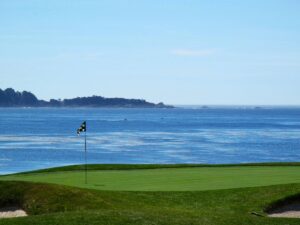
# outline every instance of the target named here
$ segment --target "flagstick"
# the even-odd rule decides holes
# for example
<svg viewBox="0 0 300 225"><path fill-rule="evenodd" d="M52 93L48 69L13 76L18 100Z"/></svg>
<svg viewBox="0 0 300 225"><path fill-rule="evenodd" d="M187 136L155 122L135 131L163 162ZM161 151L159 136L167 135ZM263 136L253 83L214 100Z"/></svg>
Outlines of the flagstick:
<svg viewBox="0 0 300 225"><path fill-rule="evenodd" d="M87 184L87 150L86 135L86 129L84 133L85 133L85 184Z"/></svg>

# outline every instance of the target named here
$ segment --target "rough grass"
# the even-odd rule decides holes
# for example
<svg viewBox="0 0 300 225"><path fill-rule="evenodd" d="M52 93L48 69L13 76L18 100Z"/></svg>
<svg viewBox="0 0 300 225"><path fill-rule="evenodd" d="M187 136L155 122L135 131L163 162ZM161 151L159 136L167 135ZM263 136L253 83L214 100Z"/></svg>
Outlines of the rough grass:
<svg viewBox="0 0 300 225"><path fill-rule="evenodd" d="M68 225L91 225L98 224L123 225L160 224L185 225L189 224L210 225L275 225L284 224L295 225L300 223L298 219L271 218L255 216L250 212L255 212L265 215L264 211L273 204L277 204L283 199L290 198L287 196L299 196L300 190L300 184L285 184L257 187L199 191L109 191L86 189L55 184L35 183L19 181L0 181L0 206L19 205L31 216L21 218L1 219L0 224L7 225L27 224L32 225L36 224L47 225L51 224ZM248 167L253 170L269 169L261 177L251 181L261 184L272 174L272 180L282 179L291 173L295 173L292 178L296 178L300 171L291 167L275 167L275 171L271 172L274 167ZM52 174L63 174L72 175L76 171L60 173L62 172L16 175L12 177L25 177L48 178ZM219 180L223 177L222 173L227 167L212 172L219 174ZM165 170L169 171L169 169L161 169L157 170L141 170L151 172ZM237 179L233 181L248 185L245 181L241 181ZM188 168L179 170L202 169L206 168ZM284 168L293 170L287 170L276 176ZM227 175L226 180L231 180L232 176ZM13 178L10 176L5 176L0 179ZM66 178L62 178L61 182L67 182ZM228 169L240 169L243 167L236 167ZM172 171L167 177L172 177ZM206 177L212 176L209 172ZM83 172L77 171L81 176ZM169 182L166 178L163 182ZM247 179L246 173L243 178ZM137 172L134 170L126 172ZM243 177L241 172L239 178Z"/></svg>

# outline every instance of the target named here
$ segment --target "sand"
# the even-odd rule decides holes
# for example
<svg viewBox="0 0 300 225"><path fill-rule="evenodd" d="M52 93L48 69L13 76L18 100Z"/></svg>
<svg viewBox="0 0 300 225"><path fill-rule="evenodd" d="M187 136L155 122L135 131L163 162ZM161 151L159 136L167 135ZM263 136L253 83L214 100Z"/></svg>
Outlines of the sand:
<svg viewBox="0 0 300 225"><path fill-rule="evenodd" d="M267 215L270 217L274 217L291 218L300 218L300 203L293 203L281 207L275 210L274 210Z"/></svg>
<svg viewBox="0 0 300 225"><path fill-rule="evenodd" d="M1 218L5 218L22 217L27 216L27 213L23 210L18 207L8 207L4 208L0 208L0 220Z"/></svg>

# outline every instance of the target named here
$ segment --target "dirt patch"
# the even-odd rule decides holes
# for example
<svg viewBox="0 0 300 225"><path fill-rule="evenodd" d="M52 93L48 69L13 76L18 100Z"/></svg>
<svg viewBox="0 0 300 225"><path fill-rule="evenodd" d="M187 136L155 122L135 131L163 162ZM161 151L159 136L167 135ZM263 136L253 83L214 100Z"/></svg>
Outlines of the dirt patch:
<svg viewBox="0 0 300 225"><path fill-rule="evenodd" d="M300 218L300 202L296 202L298 203L292 203L278 207L279 208L274 209L268 213L268 216L271 217L276 217L293 218Z"/></svg>
<svg viewBox="0 0 300 225"><path fill-rule="evenodd" d="M1 218L5 218L22 217L27 216L27 213L22 209L18 207L7 207L3 208L0 208L0 220Z"/></svg>

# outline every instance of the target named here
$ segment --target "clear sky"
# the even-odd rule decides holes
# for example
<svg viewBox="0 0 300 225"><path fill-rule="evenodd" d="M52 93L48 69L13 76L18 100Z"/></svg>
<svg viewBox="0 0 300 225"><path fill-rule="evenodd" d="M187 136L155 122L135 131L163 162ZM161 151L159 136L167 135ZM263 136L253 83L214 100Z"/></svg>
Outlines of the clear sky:
<svg viewBox="0 0 300 225"><path fill-rule="evenodd" d="M31 91L42 99L97 95L110 97L142 98L149 101L173 104L198 104L287 105L300 105L300 0L135 0L53 0L49 1L33 0L0 0L0 88L12 87L20 91L25 90Z"/></svg>

